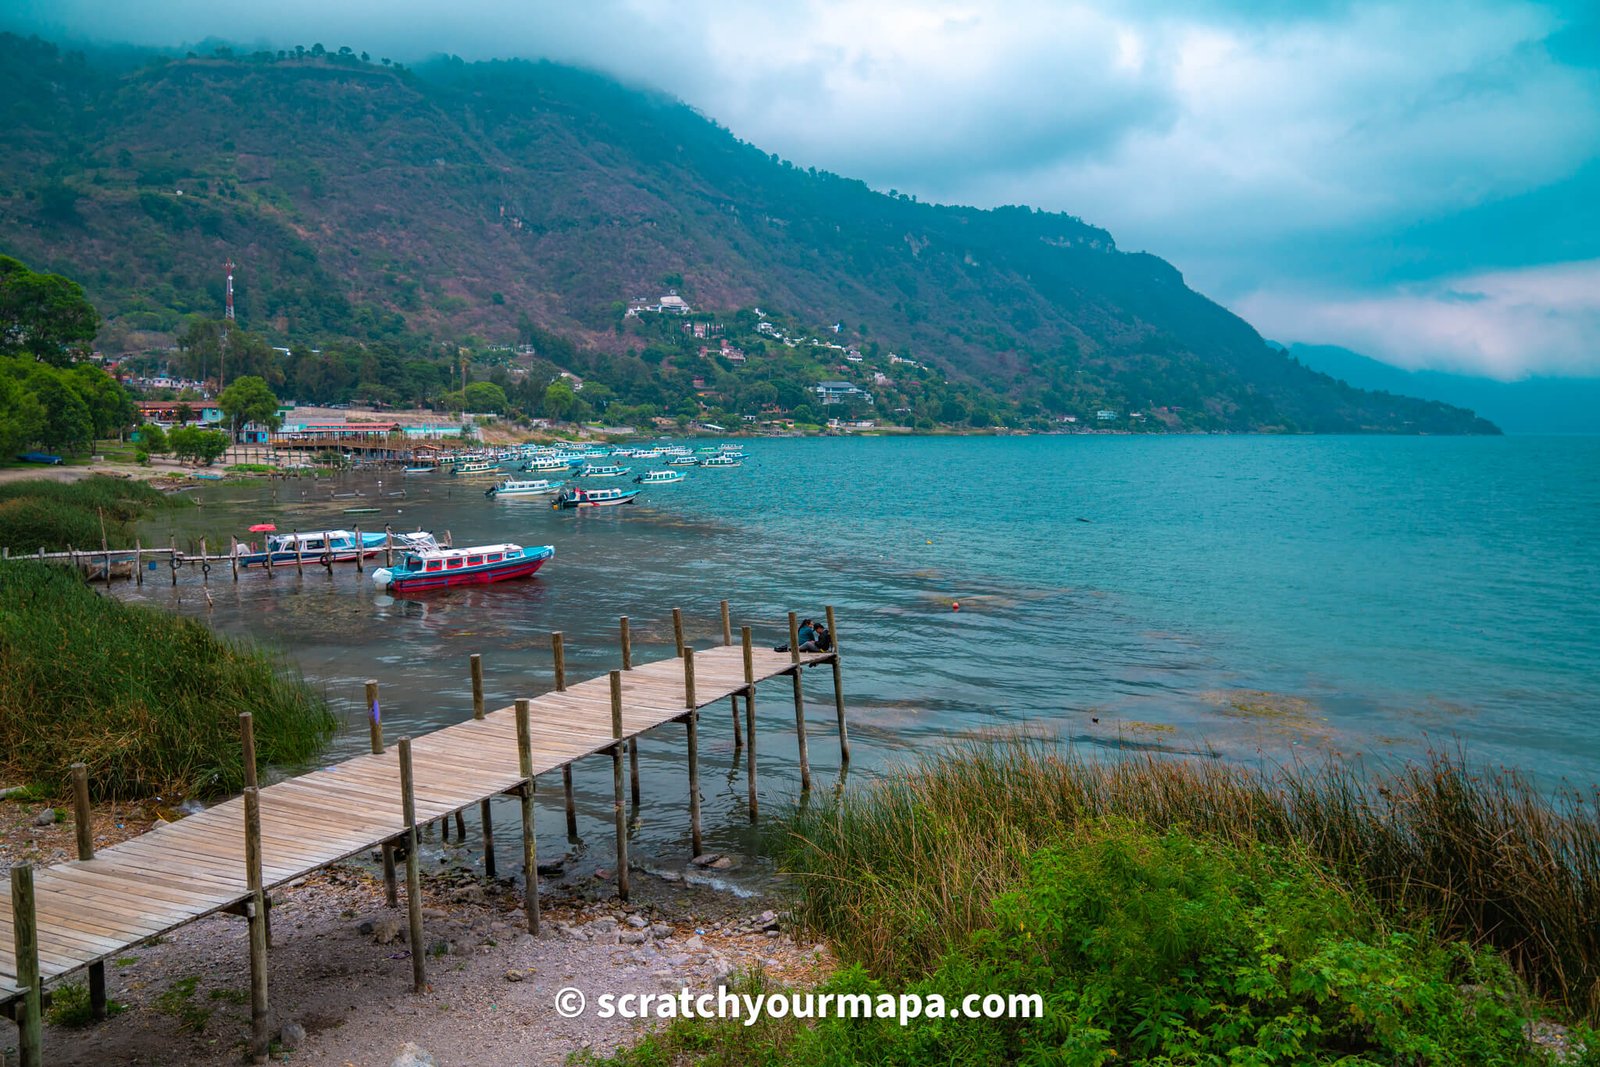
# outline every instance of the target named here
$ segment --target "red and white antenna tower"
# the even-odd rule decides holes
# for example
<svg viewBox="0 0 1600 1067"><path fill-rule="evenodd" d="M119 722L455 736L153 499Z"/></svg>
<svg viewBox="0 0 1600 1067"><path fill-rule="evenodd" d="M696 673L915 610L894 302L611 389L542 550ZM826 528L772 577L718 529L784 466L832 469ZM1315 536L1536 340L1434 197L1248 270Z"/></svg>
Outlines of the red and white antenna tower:
<svg viewBox="0 0 1600 1067"><path fill-rule="evenodd" d="M224 265L227 273L225 311L225 319L229 321L235 320L233 284L233 272L236 266L230 259Z"/></svg>

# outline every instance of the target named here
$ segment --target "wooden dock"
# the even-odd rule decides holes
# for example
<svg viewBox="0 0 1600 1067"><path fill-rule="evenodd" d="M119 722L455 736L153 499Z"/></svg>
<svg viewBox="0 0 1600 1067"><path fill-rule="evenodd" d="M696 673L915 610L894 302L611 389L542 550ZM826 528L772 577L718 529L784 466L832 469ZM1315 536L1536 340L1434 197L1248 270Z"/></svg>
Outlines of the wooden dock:
<svg viewBox="0 0 1600 1067"><path fill-rule="evenodd" d="M472 656L473 718L390 746L384 742L378 683L366 686L372 752L328 768L257 789L249 715L240 716L248 782L243 796L97 852L87 826L88 791L81 764L74 767L79 860L37 870L19 864L0 884L0 1012L18 1023L22 1067L43 1063L39 1036L42 987L58 977L87 967L92 1001L103 1012L104 962L155 936L218 911L240 914L251 924L252 1055L262 1063L267 1053L267 949L271 890L329 865L379 849L384 857L389 904L398 903L397 863L404 862L415 988L425 988L416 840L417 826L445 817L478 807L482 821L486 873L495 871L488 801L505 793L521 798L527 929L539 930L533 799L535 777L562 770L569 825L573 823L570 765L584 757L608 752L613 762L618 891L626 899L629 873L623 801L624 753L633 754L632 796L638 804L637 738L668 723L686 723L688 795L694 851L701 848L697 754L699 708L731 704L736 746L748 748L749 814L757 818L756 686L779 676L791 677L803 790L810 787L801 674L804 667L831 664L842 763L850 759L837 643L826 653L795 652L796 615L789 613L790 652L752 647L749 626L734 644L726 601L722 603L723 644L699 652L684 644L681 613L673 611L679 655L661 661L634 666L627 618L620 623L622 670L567 686L562 635L552 634L555 690L492 712L484 710L481 661Z"/></svg>

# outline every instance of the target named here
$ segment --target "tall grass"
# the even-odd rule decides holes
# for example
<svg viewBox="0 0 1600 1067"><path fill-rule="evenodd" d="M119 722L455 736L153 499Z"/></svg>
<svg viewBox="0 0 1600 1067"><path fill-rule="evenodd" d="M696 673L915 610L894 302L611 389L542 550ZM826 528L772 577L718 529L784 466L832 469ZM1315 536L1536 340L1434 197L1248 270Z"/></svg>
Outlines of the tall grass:
<svg viewBox="0 0 1600 1067"><path fill-rule="evenodd" d="M1390 916L1433 924L1440 933L1488 945L1502 952L1537 993L1592 1021L1600 1014L1600 790L1547 797L1519 774L1476 772L1458 755L1440 754L1379 777L1337 760L1264 772L1222 764L1135 757L1102 765L1042 740L1015 739L954 749L924 758L918 766L797 812L778 846L780 861L800 879L802 916L830 935L845 955L890 978L927 972L947 949L992 920L991 901L1017 883L1033 853L1067 839L1081 826L1106 818L1128 818L1159 830L1176 828L1241 847L1262 843L1301 848L1370 895Z"/></svg>
<svg viewBox="0 0 1600 1067"><path fill-rule="evenodd" d="M233 792L244 783L237 715L252 712L258 757L263 762L294 764L312 757L337 725L322 699L281 663L263 652L216 636L201 623L100 596L67 569L15 559L0 566L0 772L8 781L61 783L72 761L88 763L91 786L98 797L193 796Z"/></svg>
<svg viewBox="0 0 1600 1067"><path fill-rule="evenodd" d="M13 554L62 550L70 546L81 549L99 548L103 534L112 548L132 547L135 521L151 509L191 505L192 501L160 492L146 483L96 475L74 482L31 480L0 484L0 545L10 548Z"/></svg>

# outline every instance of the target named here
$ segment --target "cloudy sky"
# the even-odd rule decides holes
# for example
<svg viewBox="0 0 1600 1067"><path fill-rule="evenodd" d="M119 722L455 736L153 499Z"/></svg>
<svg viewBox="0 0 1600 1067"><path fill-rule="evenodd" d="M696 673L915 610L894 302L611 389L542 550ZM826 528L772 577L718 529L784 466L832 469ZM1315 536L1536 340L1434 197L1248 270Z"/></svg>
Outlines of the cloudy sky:
<svg viewBox="0 0 1600 1067"><path fill-rule="evenodd" d="M1370 0L1084 0L589 0L585 4L503 0L285 0L263 5L189 0L0 0L0 22L61 36L169 46L216 38L277 47L318 42L412 60L443 50L469 57L540 56L582 64L673 93L750 141L790 159L940 202L1023 203L1073 213L1110 230L1124 249L1148 249L1174 262L1194 287L1237 310L1273 339L1344 345L1397 364L1519 377L1529 374L1600 375L1600 0Z"/></svg>

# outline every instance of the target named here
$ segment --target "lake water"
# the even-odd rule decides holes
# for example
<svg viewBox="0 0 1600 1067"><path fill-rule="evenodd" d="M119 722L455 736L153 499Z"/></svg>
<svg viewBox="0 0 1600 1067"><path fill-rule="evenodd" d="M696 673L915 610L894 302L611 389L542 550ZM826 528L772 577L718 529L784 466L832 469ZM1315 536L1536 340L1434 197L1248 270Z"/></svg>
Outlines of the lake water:
<svg viewBox="0 0 1600 1067"><path fill-rule="evenodd" d="M672 655L671 608L682 607L700 648L720 640L719 599L769 647L786 640L786 612L837 609L857 778L950 740L1024 726L1046 730L1095 753L1139 749L1268 763L1329 750L1381 763L1442 745L1556 780L1600 781L1600 546L1600 438L1080 437L753 440L743 468L695 471L679 486L651 488L630 507L558 514L545 503L485 500L485 479L353 474L336 482L263 482L204 491L202 508L178 513L179 537L240 533L257 521L288 528L449 529L458 545L506 540L556 546L556 557L534 580L394 600L348 566L231 579L214 569L206 598L196 575L148 583L128 596L206 618L218 629L280 646L346 718L329 758L363 752L362 681L379 678L390 736L470 717L469 653L482 653L491 707L551 687L550 630L564 631L570 678L618 667L616 617L630 615L638 659ZM641 744L646 792L633 847L646 863L677 866L689 849L682 731L671 727ZM702 780L707 847L747 856L754 850L726 713L702 713ZM768 812L797 795L791 696L783 682L762 690L762 794ZM582 836L602 866L610 846L610 763L600 756L577 768ZM820 789L833 784L838 764L830 683L817 674L808 683L812 762ZM541 792L541 854L564 849L558 790ZM344 515L354 505L383 507L382 514Z"/></svg>

